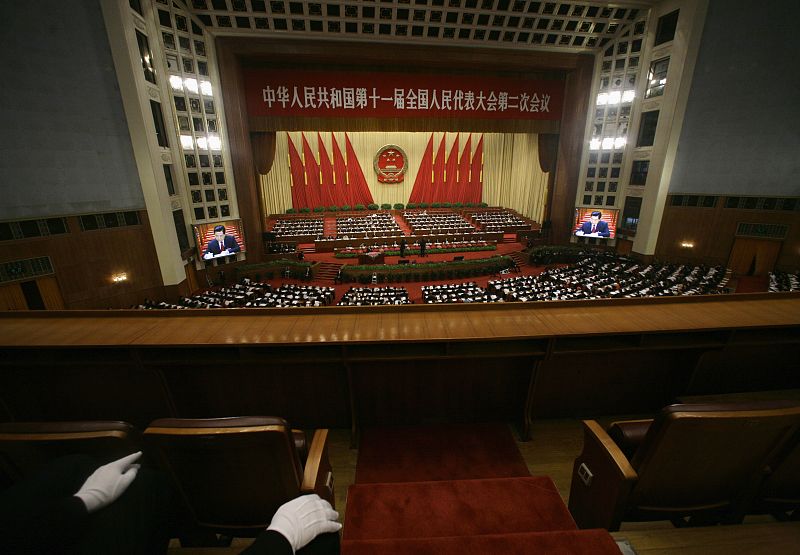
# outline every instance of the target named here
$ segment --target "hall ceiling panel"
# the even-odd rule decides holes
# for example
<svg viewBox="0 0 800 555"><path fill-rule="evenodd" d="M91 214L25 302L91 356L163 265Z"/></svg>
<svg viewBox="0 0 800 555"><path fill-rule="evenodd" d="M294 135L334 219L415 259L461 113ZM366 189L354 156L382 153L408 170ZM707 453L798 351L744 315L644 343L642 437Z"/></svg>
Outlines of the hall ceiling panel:
<svg viewBox="0 0 800 555"><path fill-rule="evenodd" d="M247 36L404 43L480 47L579 53L591 53L607 44L643 15L657 0L606 2L548 2L521 0L341 0L315 1L274 0L184 0L189 10L216 36Z"/></svg>

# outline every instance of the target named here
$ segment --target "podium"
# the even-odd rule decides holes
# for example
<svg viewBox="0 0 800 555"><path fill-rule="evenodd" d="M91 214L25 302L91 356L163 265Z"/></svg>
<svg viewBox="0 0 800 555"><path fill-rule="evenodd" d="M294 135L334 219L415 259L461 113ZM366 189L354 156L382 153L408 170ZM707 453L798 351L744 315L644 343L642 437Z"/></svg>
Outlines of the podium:
<svg viewBox="0 0 800 555"><path fill-rule="evenodd" d="M364 265L385 264L385 255L383 251L376 251L372 252L359 254L358 259L359 264Z"/></svg>

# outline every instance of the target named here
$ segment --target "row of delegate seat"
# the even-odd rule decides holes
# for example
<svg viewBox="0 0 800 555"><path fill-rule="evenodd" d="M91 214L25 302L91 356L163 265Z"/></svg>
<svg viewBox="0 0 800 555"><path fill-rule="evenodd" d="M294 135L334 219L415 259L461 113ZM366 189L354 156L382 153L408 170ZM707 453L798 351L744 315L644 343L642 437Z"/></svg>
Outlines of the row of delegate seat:
<svg viewBox="0 0 800 555"><path fill-rule="evenodd" d="M488 290L510 301L534 301L692 295L723 293L730 272L720 267L650 264L644 265L627 258L604 254L587 256L573 266L547 269L539 275L489 281Z"/></svg>
<svg viewBox="0 0 800 555"><path fill-rule="evenodd" d="M282 238L306 236L315 236L323 233L324 227L324 220L320 218L308 219L299 218L295 219L282 219L276 220L271 231L276 234L278 238Z"/></svg>
<svg viewBox="0 0 800 555"><path fill-rule="evenodd" d="M652 419L615 422L606 430L593 420L584 421L584 448L574 463L568 507L579 527L618 530L623 521L671 520L676 526L741 522L745 515L770 513L778 519L797 518L800 507L800 404L792 401L763 401L751 403L671 405L665 408Z"/></svg>
<svg viewBox="0 0 800 555"><path fill-rule="evenodd" d="M159 468L170 478L183 503L184 516L201 529L236 537L255 537L268 526L277 508L287 501L304 494L314 493L334 504L334 484L327 443L328 429L316 430L309 444L303 431L292 429L284 419L273 417L237 417L208 419L157 419L141 432L127 422L107 421L12 423L0 423L0 489L26 479L43 466L59 457L78 454L91 456L101 465L140 450L144 452L142 464Z"/></svg>
<svg viewBox="0 0 800 555"><path fill-rule="evenodd" d="M271 286L267 283L256 282L245 277L240 283L229 286L206 290L195 294L190 297L181 297L177 303L155 302L147 299L142 303L133 307L137 309L185 309L190 308L197 309L230 308L242 307L256 299L260 299L272 292Z"/></svg>
<svg viewBox="0 0 800 555"><path fill-rule="evenodd" d="M411 304L408 293L407 288L387 286L389 287L363 288L350 288L343 296L338 305L343 306L391 305Z"/></svg>
<svg viewBox="0 0 800 555"><path fill-rule="evenodd" d="M468 214L470 218L481 230L488 231L511 231L531 228L531 224L526 221L515 214L505 211L491 212L480 212Z"/></svg>
<svg viewBox="0 0 800 555"><path fill-rule="evenodd" d="M457 252L462 251L466 252L470 249L481 248L496 244L485 241L468 240L460 241L452 241L446 239L443 241L426 241L426 251L430 254L434 253L438 250L445 249L449 252ZM349 246L342 248L336 248L333 252L348 254L360 254L364 252L383 251L389 254L399 254L400 246L396 238L392 243L375 244L371 245ZM407 244L406 249L419 249L419 241L417 237L411 236L406 238Z"/></svg>
<svg viewBox="0 0 800 555"><path fill-rule="evenodd" d="M473 232L478 230L472 224L467 221L459 214L451 212L435 212L430 214L424 212L404 212L403 217L411 229L414 235L428 235L438 233L445 233L449 234L456 233Z"/></svg>
<svg viewBox="0 0 800 555"><path fill-rule="evenodd" d="M375 213L362 217L358 216L356 217L350 216L336 219L336 232L338 237L345 237L356 238L374 236L387 236L396 234L401 236L402 232L393 215L389 214L380 214Z"/></svg>
<svg viewBox="0 0 800 555"><path fill-rule="evenodd" d="M467 282L465 283L458 283L438 285L422 286L421 289L423 302L429 304L454 303L478 303L503 302L503 298L488 292L474 282Z"/></svg>
<svg viewBox="0 0 800 555"><path fill-rule="evenodd" d="M771 272L769 276L769 292L783 292L800 291L800 273Z"/></svg>

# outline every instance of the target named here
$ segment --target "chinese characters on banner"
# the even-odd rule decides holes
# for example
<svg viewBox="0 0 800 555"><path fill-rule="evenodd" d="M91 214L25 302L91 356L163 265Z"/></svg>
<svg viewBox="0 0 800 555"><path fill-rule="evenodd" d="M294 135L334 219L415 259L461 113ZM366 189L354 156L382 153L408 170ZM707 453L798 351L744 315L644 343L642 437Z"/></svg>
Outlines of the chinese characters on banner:
<svg viewBox="0 0 800 555"><path fill-rule="evenodd" d="M514 79L497 77L479 78L473 76L379 73L350 73L287 71L244 70L248 114L258 116L346 117L442 117L488 119L521 119L560 120L563 100L563 81Z"/></svg>

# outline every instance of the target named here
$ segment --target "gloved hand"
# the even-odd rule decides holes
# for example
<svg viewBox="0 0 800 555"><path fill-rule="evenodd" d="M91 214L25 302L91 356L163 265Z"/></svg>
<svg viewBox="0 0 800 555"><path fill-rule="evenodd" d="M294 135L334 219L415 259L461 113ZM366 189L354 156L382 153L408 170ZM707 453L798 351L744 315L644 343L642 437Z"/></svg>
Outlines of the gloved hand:
<svg viewBox="0 0 800 555"><path fill-rule="evenodd" d="M316 493L296 498L282 505L276 512L267 530L277 531L289 541L294 552L306 545L318 535L322 533L338 532L343 526L335 520L339 517L338 512L334 510L328 501L321 499Z"/></svg>
<svg viewBox="0 0 800 555"><path fill-rule="evenodd" d="M89 513L93 512L111 504L125 491L135 478L140 467L135 461L141 457L142 452L140 451L127 456L97 468L86 480L75 496L82 500Z"/></svg>

